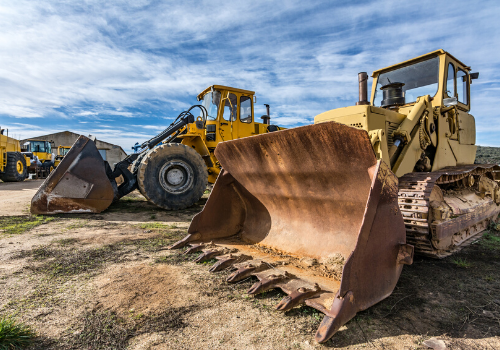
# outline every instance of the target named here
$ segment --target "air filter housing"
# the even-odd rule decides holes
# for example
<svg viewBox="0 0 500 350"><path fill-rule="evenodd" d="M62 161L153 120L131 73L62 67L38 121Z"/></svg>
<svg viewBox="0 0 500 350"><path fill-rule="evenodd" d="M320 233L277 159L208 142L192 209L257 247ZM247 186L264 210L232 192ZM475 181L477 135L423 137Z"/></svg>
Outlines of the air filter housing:
<svg viewBox="0 0 500 350"><path fill-rule="evenodd" d="M405 104L405 98L403 90L404 83L395 82L382 86L381 89L383 92L383 99L381 103L381 107L387 107L403 105Z"/></svg>

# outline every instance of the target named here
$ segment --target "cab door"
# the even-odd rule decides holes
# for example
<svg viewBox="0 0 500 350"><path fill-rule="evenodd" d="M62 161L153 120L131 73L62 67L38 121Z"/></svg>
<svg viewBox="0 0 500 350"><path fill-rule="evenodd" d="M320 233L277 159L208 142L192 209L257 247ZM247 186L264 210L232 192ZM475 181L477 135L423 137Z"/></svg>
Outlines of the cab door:
<svg viewBox="0 0 500 350"><path fill-rule="evenodd" d="M226 141L231 140L236 137L236 132L234 129L235 125L234 125L237 120L238 106L238 97L234 93L228 92L223 92L223 98L221 104L222 108L221 109L222 116L219 120L219 128L218 133L221 141Z"/></svg>
<svg viewBox="0 0 500 350"><path fill-rule="evenodd" d="M253 99L251 95L240 94L238 97L239 101L238 106L238 118L236 122L234 122L233 129L233 138L241 138L250 136L258 134L258 129L256 132L253 117Z"/></svg>

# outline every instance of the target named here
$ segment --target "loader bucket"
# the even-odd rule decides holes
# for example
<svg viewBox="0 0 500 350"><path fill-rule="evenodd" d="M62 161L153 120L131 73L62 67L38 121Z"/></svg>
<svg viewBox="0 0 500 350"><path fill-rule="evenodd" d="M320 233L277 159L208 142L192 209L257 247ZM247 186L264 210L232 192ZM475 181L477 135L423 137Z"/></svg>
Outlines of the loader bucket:
<svg viewBox="0 0 500 350"><path fill-rule="evenodd" d="M89 212L97 213L103 211L112 203L114 196L114 191L111 183L106 175L105 164L94 142L84 136L80 136L58 166L45 180L31 200L31 213L36 214L76 213Z"/></svg>
<svg viewBox="0 0 500 350"><path fill-rule="evenodd" d="M283 312L304 303L324 313L324 318L316 334L317 342L325 342L358 312L375 304L391 294L399 278L403 264L412 264L414 247L406 244L405 227L398 205L398 180L385 163L376 160L367 132L333 122L328 122L220 143L215 153L223 168L203 210L193 218L186 237L171 247L177 248L190 244L187 253L203 251L196 261L217 258L210 271L233 269L226 281L235 282L254 275L260 280L247 292L254 295L278 287L288 295L276 307Z"/></svg>

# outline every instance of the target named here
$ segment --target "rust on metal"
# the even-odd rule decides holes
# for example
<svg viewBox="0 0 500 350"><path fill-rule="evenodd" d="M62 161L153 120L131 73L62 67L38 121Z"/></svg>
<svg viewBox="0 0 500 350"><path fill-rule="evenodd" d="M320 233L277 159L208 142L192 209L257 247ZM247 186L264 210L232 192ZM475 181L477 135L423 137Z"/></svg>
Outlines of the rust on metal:
<svg viewBox="0 0 500 350"><path fill-rule="evenodd" d="M362 72L358 73L359 94L359 101L355 103L357 104L355 105L369 105L370 103L367 99L367 86L368 76L366 72Z"/></svg>
<svg viewBox="0 0 500 350"><path fill-rule="evenodd" d="M325 342L359 311L367 308L390 295L400 275L403 265L411 263L414 248L406 244L405 228L398 204L398 179L383 162L377 161L366 132L333 122L326 122L227 142L219 144L215 153L223 168L203 211L194 217L188 230L188 236L171 247L176 248L210 242L217 246L205 249L209 255L215 250L222 252L232 249L230 255L221 256L216 270L228 269L230 273L226 281L233 283L254 275L259 281L249 290L249 294L257 294L273 288L281 288L287 295L277 306L277 310L285 311L304 303L324 313L325 317L316 335L317 342ZM238 261L238 255L248 257L243 261Z"/></svg>
<svg viewBox="0 0 500 350"><path fill-rule="evenodd" d="M103 211L112 203L114 196L114 190L106 174L104 162L93 141L84 136L80 136L58 166L44 181L31 201L31 214L53 214L67 212L92 212L97 213Z"/></svg>

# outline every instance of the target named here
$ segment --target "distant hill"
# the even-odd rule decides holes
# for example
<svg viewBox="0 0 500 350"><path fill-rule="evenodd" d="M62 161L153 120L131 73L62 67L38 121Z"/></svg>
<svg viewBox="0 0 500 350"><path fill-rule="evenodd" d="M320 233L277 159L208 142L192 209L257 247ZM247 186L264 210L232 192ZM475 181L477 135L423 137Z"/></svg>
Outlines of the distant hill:
<svg viewBox="0 0 500 350"><path fill-rule="evenodd" d="M475 163L478 164L500 164L500 147L490 147L478 146L477 149Z"/></svg>

